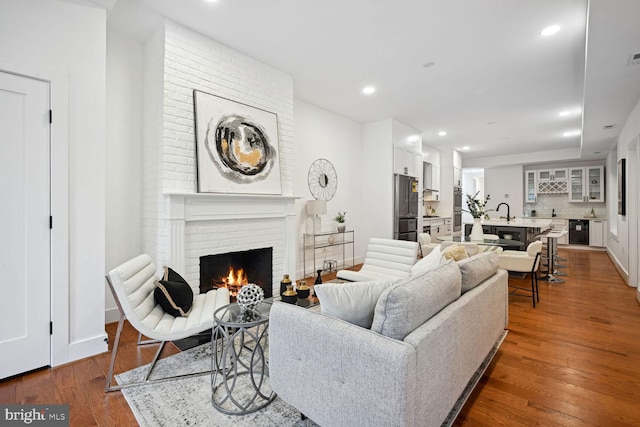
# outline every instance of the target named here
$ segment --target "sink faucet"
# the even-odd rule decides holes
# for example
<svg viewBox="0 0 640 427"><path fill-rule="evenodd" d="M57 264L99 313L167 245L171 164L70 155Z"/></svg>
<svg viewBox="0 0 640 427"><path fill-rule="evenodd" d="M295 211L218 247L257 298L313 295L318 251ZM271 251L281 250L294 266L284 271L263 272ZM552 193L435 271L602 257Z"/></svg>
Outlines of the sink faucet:
<svg viewBox="0 0 640 427"><path fill-rule="evenodd" d="M503 202L499 204L498 204L496 208L496 212L500 210L498 209L503 205L505 205L507 208L507 218L506 216L507 223L512 219L510 216L510 207L507 203Z"/></svg>

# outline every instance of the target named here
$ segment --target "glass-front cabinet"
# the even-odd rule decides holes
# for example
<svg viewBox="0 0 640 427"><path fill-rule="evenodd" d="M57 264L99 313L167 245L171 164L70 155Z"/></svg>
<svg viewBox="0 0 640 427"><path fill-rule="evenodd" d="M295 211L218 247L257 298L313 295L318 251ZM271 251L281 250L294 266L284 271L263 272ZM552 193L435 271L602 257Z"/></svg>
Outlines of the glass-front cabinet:
<svg viewBox="0 0 640 427"><path fill-rule="evenodd" d="M525 178L525 192L526 196L525 203L535 203L537 198L536 181L536 173L535 169L530 171L526 171Z"/></svg>
<svg viewBox="0 0 640 427"><path fill-rule="evenodd" d="M537 181L550 181L567 180L568 174L568 169L564 168L559 169L546 169L537 171Z"/></svg>
<svg viewBox="0 0 640 427"><path fill-rule="evenodd" d="M570 179L569 192L569 202L605 202L604 189L604 166L591 166L589 167L569 168Z"/></svg>

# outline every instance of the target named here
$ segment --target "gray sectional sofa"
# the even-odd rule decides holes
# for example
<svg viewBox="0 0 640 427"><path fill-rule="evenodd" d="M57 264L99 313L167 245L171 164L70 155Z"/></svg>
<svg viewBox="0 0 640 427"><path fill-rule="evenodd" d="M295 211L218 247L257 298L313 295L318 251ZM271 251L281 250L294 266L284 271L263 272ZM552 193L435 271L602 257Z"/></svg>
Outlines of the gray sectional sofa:
<svg viewBox="0 0 640 427"><path fill-rule="evenodd" d="M321 426L437 426L452 422L506 334L508 312L507 271L498 269L499 257L496 253L484 253L456 262L450 261L430 271L422 272L401 280L358 283L324 284L318 290L323 312L275 302L270 315L269 355L271 387L279 396Z"/></svg>

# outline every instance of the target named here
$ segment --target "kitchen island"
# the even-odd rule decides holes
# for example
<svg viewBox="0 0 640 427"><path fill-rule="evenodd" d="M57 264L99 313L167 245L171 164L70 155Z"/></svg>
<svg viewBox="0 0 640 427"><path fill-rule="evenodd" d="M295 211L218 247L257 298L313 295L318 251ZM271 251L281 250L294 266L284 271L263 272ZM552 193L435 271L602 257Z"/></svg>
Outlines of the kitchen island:
<svg viewBox="0 0 640 427"><path fill-rule="evenodd" d="M505 219L489 220L482 220L483 233L488 234L493 234L498 235L500 239L510 239L519 241L524 244L519 250L525 250L528 245L535 240L535 236L550 228L552 221L551 219L537 218L516 218L509 221ZM470 235L472 224L466 223L465 226L465 235Z"/></svg>

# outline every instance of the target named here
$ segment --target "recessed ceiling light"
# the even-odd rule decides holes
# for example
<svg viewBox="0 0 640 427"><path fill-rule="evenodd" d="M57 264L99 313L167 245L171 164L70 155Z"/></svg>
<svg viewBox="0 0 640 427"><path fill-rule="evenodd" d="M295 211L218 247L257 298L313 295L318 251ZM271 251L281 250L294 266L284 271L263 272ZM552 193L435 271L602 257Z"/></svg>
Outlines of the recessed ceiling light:
<svg viewBox="0 0 640 427"><path fill-rule="evenodd" d="M564 132L563 135L565 137L569 137L578 136L582 133L581 132L580 130L576 130L572 131Z"/></svg>
<svg viewBox="0 0 640 427"><path fill-rule="evenodd" d="M464 146L463 145L462 150L467 151L471 148L468 146Z"/></svg>
<svg viewBox="0 0 640 427"><path fill-rule="evenodd" d="M447 134L447 132L445 131L439 131L438 134L440 136L446 136Z"/></svg>
<svg viewBox="0 0 640 427"><path fill-rule="evenodd" d="M558 25L552 25L543 29L539 34L544 37L547 37L555 34L560 31L560 26Z"/></svg>
<svg viewBox="0 0 640 427"><path fill-rule="evenodd" d="M570 115L571 113L570 111L566 110L565 111L561 111L558 115L561 117L565 117Z"/></svg>
<svg viewBox="0 0 640 427"><path fill-rule="evenodd" d="M415 135L411 135L406 139L410 142L416 142L420 139L419 135L417 135L413 134Z"/></svg>
<svg viewBox="0 0 640 427"><path fill-rule="evenodd" d="M376 92L376 88L372 86L367 86L362 89L362 92L367 95L374 94L372 93Z"/></svg>

